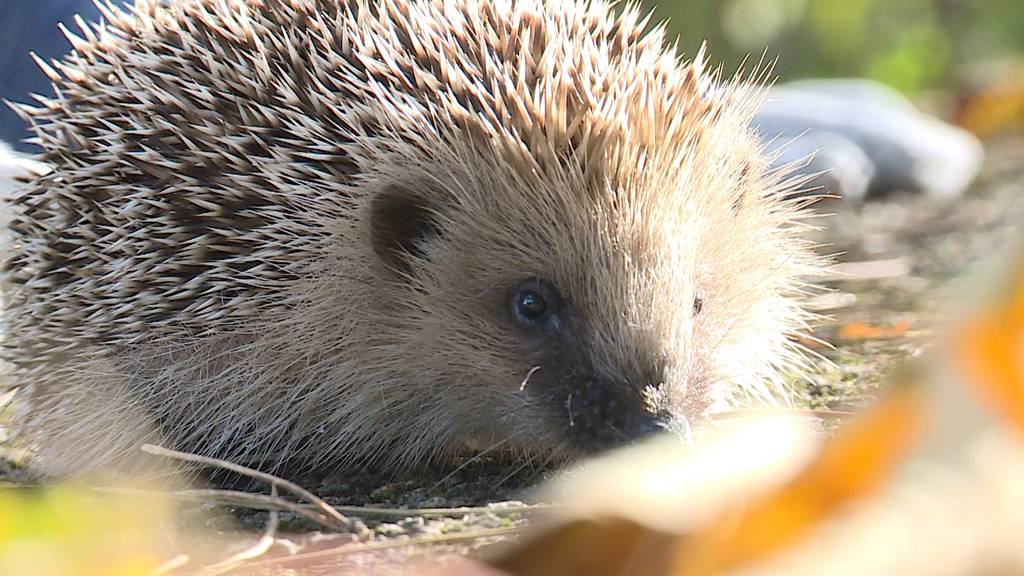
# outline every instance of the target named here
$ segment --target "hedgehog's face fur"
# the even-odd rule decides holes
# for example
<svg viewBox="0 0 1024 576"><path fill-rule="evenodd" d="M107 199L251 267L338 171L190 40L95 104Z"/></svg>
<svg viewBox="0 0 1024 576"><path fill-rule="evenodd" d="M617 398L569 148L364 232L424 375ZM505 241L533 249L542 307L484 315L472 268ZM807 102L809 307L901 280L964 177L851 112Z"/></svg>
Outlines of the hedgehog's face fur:
<svg viewBox="0 0 1024 576"><path fill-rule="evenodd" d="M737 397L769 398L801 357L789 338L806 326L798 294L821 265L798 235L802 207L784 201L779 177L770 175L746 126L758 102L757 90L718 80L700 62L684 64L629 6L616 15L605 3L528 0L378 0L137 0L130 14L105 7L107 24L74 39L76 53L50 73L60 93L40 109L26 109L53 170L15 197L5 286L7 354L31 384L37 428L54 428L92 438L122 424L118 414L99 417L75 399L117 396L155 421L170 443L205 454L321 466L367 459L408 466L465 449L508 450L532 458L561 458L616 445L661 428L676 428ZM85 452L82 461L132 446Z"/></svg>
<svg viewBox="0 0 1024 576"><path fill-rule="evenodd" d="M379 280L389 287L379 313L408 328L409 340L392 349L417 352L414 359L405 354L399 360L421 377L424 390L438 391L449 411L461 416L447 425L473 445L514 450L532 456L562 457L600 451L665 429L685 433L690 419L699 418L714 404L725 405L737 391L769 397L778 368L790 359L780 321L798 314L782 293L790 279L778 272L788 254L778 243L794 240L778 233L761 161L752 142L739 131L727 144L708 137L689 152L708 165L695 166L679 155L674 142L652 143L634 156L614 146L590 161L601 166L589 177L572 162L552 168L557 174L532 180L507 156L447 142L442 159L418 159L417 166L430 166L418 184L391 185L373 198L369 218Z"/></svg>

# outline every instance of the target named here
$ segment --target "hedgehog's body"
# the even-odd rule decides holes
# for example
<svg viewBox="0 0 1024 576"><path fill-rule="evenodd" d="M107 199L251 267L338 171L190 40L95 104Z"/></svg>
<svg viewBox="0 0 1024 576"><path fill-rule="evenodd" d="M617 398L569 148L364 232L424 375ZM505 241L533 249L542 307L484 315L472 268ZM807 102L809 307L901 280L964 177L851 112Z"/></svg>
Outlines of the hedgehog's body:
<svg viewBox="0 0 1024 576"><path fill-rule="evenodd" d="M5 287L7 350L29 406L28 429L41 437L49 469L74 471L110 463L147 437L224 458L322 465L367 460L407 466L474 446L545 458L586 452L644 432L653 421L697 416L737 393L765 394L797 356L786 338L805 321L794 295L816 262L794 232L795 208L782 204L744 127L755 102L740 89L715 86L696 65L680 65L657 32L644 36L633 11L615 19L605 6L556 1L459 0L442 2L297 0L139 0L131 15L111 12L107 26L88 33L54 77L60 96L30 114L53 169L14 197Z"/></svg>

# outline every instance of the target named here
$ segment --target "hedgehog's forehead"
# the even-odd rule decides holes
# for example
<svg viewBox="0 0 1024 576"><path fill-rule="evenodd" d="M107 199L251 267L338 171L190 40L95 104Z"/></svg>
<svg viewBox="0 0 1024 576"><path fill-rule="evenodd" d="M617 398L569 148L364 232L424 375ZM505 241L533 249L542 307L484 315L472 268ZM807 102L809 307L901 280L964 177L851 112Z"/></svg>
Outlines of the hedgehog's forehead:
<svg viewBox="0 0 1024 576"><path fill-rule="evenodd" d="M433 177L469 216L489 215L482 220L504 222L522 229L532 229L545 222L556 235L586 235L584 247L606 246L666 245L687 237L688 242L712 225L736 226L736 204L743 195L758 192L763 161L756 153L756 143L740 134L734 138L692 143L688 154L660 154L657 145L649 147L610 146L594 149L586 159L570 153L546 165L528 164L515 154L490 147L458 150L458 143L440 146L446 159L434 163Z"/></svg>
<svg viewBox="0 0 1024 576"><path fill-rule="evenodd" d="M609 184L563 179L494 179L487 182L480 179L455 211L459 233L456 244L461 249L468 242L481 242L487 260L506 258L496 269L522 276L538 275L557 282L577 295L590 294L597 300L607 299L601 293L627 290L631 292L686 283L695 269L692 263L717 220L712 211L724 211L727 219L729 208L706 201L699 206L687 207L677 197L689 196L675 184L661 194L630 190L614 190Z"/></svg>

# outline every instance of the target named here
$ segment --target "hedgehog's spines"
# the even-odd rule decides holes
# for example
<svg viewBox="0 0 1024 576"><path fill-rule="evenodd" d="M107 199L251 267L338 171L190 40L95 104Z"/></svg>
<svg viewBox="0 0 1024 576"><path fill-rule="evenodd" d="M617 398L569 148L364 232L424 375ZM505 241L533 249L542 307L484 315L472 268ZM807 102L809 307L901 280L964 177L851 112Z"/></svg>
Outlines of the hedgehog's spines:
<svg viewBox="0 0 1024 576"><path fill-rule="evenodd" d="M5 352L39 410L29 428L57 426L58 443L83 444L118 426L118 409L138 420L136 428L119 430L109 452L129 451L131 435L164 434L169 442L234 459L286 452L311 464L385 460L396 467L451 453L469 438L527 453L568 451L556 416L566 403L530 393L556 388L571 377L539 383L559 366L522 353L535 349L493 309L505 304L509 287L526 277L545 276L578 310L583 373L636 383L637 374L678 384L673 409L695 415L742 394L766 397L801 358L787 336L805 329L809 316L800 310L799 293L820 264L796 237L803 206L776 197L787 185L767 169L745 127L761 93L747 81L720 82L720 67L709 70L703 46L688 64L664 47L664 32L632 2L616 17L605 2L348 0L138 0L129 8L98 0L105 23L66 32L75 52L58 63L40 63L55 88L37 107L14 106L34 127L54 172L39 177L14 197L5 260ZM401 251L380 250L372 200L394 190L422 203L422 230L402 230ZM544 366L526 392L519 385L535 364ZM101 454L79 453L80 465Z"/></svg>

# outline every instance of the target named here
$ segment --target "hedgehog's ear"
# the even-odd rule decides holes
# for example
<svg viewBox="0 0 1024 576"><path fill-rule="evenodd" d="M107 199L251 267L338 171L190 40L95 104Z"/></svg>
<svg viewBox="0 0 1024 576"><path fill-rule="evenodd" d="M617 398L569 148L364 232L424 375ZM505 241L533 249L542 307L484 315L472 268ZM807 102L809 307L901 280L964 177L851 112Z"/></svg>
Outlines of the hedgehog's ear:
<svg viewBox="0 0 1024 576"><path fill-rule="evenodd" d="M400 273L408 273L411 267L411 259L423 256L424 241L438 234L435 210L423 197L403 187L391 186L376 195L372 199L370 209L371 242L376 253L388 267Z"/></svg>

